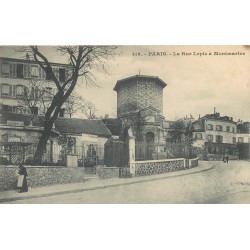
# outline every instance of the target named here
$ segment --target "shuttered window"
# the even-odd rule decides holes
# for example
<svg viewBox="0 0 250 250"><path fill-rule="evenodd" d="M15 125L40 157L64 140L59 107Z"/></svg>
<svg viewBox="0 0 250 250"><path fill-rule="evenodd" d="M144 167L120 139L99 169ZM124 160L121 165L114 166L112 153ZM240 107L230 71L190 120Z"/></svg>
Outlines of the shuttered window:
<svg viewBox="0 0 250 250"><path fill-rule="evenodd" d="M3 62L2 65L2 75L5 76L9 76L10 70L10 66L8 62Z"/></svg>
<svg viewBox="0 0 250 250"><path fill-rule="evenodd" d="M2 84L1 89L1 95L3 96L7 96L5 97L9 96L10 92L10 85L8 84Z"/></svg>

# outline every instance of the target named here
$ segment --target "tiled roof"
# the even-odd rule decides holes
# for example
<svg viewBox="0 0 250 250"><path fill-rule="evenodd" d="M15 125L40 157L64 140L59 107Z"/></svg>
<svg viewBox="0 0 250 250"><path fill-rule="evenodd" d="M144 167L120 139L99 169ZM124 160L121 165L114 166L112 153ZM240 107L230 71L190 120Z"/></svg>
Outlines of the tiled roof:
<svg viewBox="0 0 250 250"><path fill-rule="evenodd" d="M118 86L120 86L120 84L127 82L131 82L131 80L138 79L153 79L155 80L162 85L162 88L166 87L167 85L162 79L156 76L139 75L138 75L133 76L129 77L128 77L117 81L117 82L113 90L117 91Z"/></svg>
<svg viewBox="0 0 250 250"><path fill-rule="evenodd" d="M64 133L85 134L89 134L101 136L110 137L111 133L101 120L91 120L85 119L65 118L57 118L57 119L55 123L55 129L59 132Z"/></svg>
<svg viewBox="0 0 250 250"><path fill-rule="evenodd" d="M102 120L103 122L112 134L112 135L119 136L121 134L122 128L122 123L120 119L114 118L107 118Z"/></svg>
<svg viewBox="0 0 250 250"><path fill-rule="evenodd" d="M84 134L90 134L99 136L110 137L111 133L101 120L89 120L85 119L65 118L57 118L56 122L55 123L55 130L61 133ZM32 121L32 115L19 114L6 112L2 112L0 118L0 124L7 124L7 121L23 121L25 126L29 126L31 119ZM44 121L44 116L42 116L36 115L33 120L33 126L38 126L43 127Z"/></svg>

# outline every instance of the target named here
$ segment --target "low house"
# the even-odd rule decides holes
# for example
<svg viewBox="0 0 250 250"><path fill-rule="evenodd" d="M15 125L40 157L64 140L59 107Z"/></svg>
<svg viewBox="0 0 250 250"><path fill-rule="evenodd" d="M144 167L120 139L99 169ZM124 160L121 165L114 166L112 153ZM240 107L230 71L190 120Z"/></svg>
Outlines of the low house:
<svg viewBox="0 0 250 250"><path fill-rule="evenodd" d="M112 136L111 132L109 130L101 120L93 119L86 119L64 118L58 118L55 123L55 128L59 133L67 138L71 145L68 145L69 153L76 154L78 157L78 159L83 159L87 158L90 159L94 159L97 163L102 164L104 156L104 145L108 139Z"/></svg>
<svg viewBox="0 0 250 250"><path fill-rule="evenodd" d="M63 164L65 161L65 154L68 153L77 155L78 159L83 160L87 158L92 158L95 160L95 164L103 162L104 154L104 143L111 137L111 133L101 120L94 120L67 118L58 118L56 121L52 130L51 136L43 153L43 161L52 164ZM43 130L44 116L34 115L29 115L5 112L0 112L0 133L1 143L0 147L1 159L2 164L17 164L24 161L27 165L32 160L38 141Z"/></svg>

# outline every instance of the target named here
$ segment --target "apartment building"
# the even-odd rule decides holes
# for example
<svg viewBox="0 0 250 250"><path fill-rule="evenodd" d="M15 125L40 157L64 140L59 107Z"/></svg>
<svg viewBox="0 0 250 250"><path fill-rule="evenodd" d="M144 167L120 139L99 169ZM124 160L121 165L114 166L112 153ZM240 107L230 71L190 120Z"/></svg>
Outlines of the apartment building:
<svg viewBox="0 0 250 250"><path fill-rule="evenodd" d="M28 53L25 59L9 58L0 57L0 111L20 113L28 113L43 114L45 109L46 102L50 100L56 92L55 87L51 80L51 72L47 67L45 72L37 62L30 60ZM63 83L71 73L71 69L69 65L57 63L51 63L52 69L59 82Z"/></svg>
<svg viewBox="0 0 250 250"><path fill-rule="evenodd" d="M221 160L224 154L228 153L230 159L238 159L237 140L237 123L233 121L233 117L224 116L220 116L220 113L215 113L213 114L208 114L193 123L193 146L197 147L202 149L202 158L209 160Z"/></svg>

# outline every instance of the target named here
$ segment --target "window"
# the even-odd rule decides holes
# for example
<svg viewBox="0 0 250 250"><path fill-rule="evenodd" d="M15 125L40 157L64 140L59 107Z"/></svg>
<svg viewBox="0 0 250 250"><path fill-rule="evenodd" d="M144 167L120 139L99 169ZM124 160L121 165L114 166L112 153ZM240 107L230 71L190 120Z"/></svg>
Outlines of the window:
<svg viewBox="0 0 250 250"><path fill-rule="evenodd" d="M223 141L223 137L219 135L216 135L216 143L222 143Z"/></svg>
<svg viewBox="0 0 250 250"><path fill-rule="evenodd" d="M218 131L222 131L222 128L224 128L220 125L216 125L216 130Z"/></svg>
<svg viewBox="0 0 250 250"><path fill-rule="evenodd" d="M233 126L232 131L234 134L235 132L235 128Z"/></svg>
<svg viewBox="0 0 250 250"><path fill-rule="evenodd" d="M23 78L24 77L23 70L23 64L17 64L17 78Z"/></svg>
<svg viewBox="0 0 250 250"><path fill-rule="evenodd" d="M8 62L3 62L2 65L2 75L5 76L9 76L10 71L10 67Z"/></svg>
<svg viewBox="0 0 250 250"><path fill-rule="evenodd" d="M202 138L202 134L200 133L196 133L196 138L197 140L201 140Z"/></svg>
<svg viewBox="0 0 250 250"><path fill-rule="evenodd" d="M10 92L10 85L8 84L2 84L1 89L1 95L7 97L9 96Z"/></svg>
<svg viewBox="0 0 250 250"><path fill-rule="evenodd" d="M16 97L18 98L23 97L24 93L24 87L21 85L17 85L16 88Z"/></svg>
<svg viewBox="0 0 250 250"><path fill-rule="evenodd" d="M9 96L13 98L16 98L16 86L12 85L10 85L10 91Z"/></svg>
<svg viewBox="0 0 250 250"><path fill-rule="evenodd" d="M213 135L208 135L207 138L208 142L213 142Z"/></svg>
<svg viewBox="0 0 250 250"><path fill-rule="evenodd" d="M233 144L237 143L236 142L236 137L233 137L232 140Z"/></svg>
<svg viewBox="0 0 250 250"><path fill-rule="evenodd" d="M32 65L31 68L31 77L38 77L39 73L38 70L38 66Z"/></svg>
<svg viewBox="0 0 250 250"><path fill-rule="evenodd" d="M230 132L230 126L226 126L226 131L229 132Z"/></svg>
<svg viewBox="0 0 250 250"><path fill-rule="evenodd" d="M31 94L30 94L32 99L36 99L39 98L39 92L38 88L34 87L32 87L31 90ZM28 93L28 89L27 91L24 92L27 93Z"/></svg>
<svg viewBox="0 0 250 250"><path fill-rule="evenodd" d="M208 124L208 128L207 126L208 130L213 130L213 125L209 124Z"/></svg>
<svg viewBox="0 0 250 250"><path fill-rule="evenodd" d="M65 82L65 69L61 68L59 68L59 81L61 82Z"/></svg>
<svg viewBox="0 0 250 250"><path fill-rule="evenodd" d="M51 80L52 78L52 68L50 67L46 67L46 80Z"/></svg>
<svg viewBox="0 0 250 250"><path fill-rule="evenodd" d="M238 137L238 143L243 143L243 137Z"/></svg>

